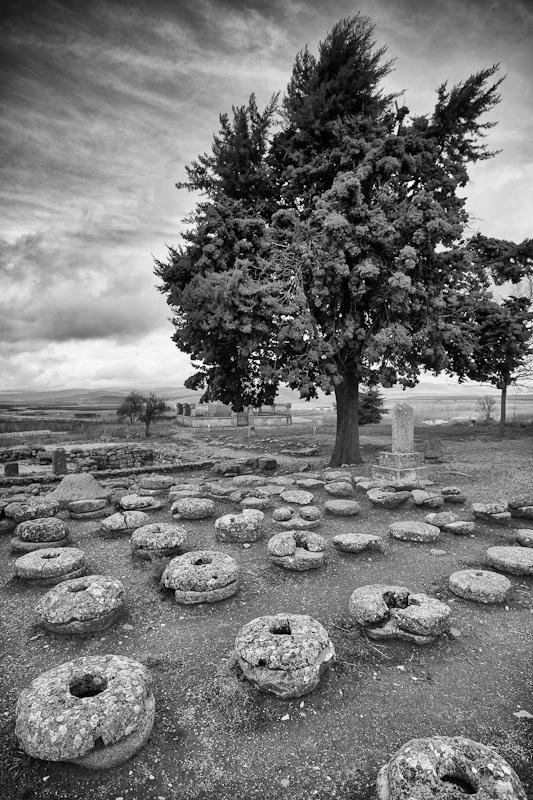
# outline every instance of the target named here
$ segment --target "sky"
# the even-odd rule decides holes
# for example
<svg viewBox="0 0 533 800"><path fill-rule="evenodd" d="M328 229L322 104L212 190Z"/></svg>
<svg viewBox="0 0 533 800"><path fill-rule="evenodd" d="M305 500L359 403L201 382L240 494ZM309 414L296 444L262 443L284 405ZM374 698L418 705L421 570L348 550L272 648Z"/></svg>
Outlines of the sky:
<svg viewBox="0 0 533 800"><path fill-rule="evenodd" d="M405 102L414 114L430 113L439 83L460 81L478 69L499 62L507 77L501 89L502 101L491 117L500 123L490 131L488 143L501 154L472 168L468 199L473 231L517 241L532 236L533 202L533 5L527 0L363 0L357 4L340 0L89 0L3 0L0 33L0 381L1 389L178 385L192 372L189 361L172 343L171 311L156 287L152 258L165 258L166 246L178 243L183 218L194 208L196 198L174 185L185 177L184 165L210 148L220 113L246 102L252 91L263 106L273 93L286 87L296 52L307 43L313 51L336 21L359 10L374 20L376 40L397 62L386 88L405 92Z"/></svg>

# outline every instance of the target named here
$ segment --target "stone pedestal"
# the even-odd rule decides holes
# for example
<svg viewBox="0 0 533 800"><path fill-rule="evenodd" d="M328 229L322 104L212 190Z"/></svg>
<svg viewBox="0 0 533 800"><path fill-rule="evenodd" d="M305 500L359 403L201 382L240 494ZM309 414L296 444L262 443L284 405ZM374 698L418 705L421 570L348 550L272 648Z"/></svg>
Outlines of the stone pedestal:
<svg viewBox="0 0 533 800"><path fill-rule="evenodd" d="M13 477L19 475L19 466L18 461L11 461L5 463L4 468L4 477Z"/></svg>
<svg viewBox="0 0 533 800"><path fill-rule="evenodd" d="M428 478L428 468L423 466L424 458L423 454L414 451L414 413L412 407L404 403L398 403L393 408L392 431L392 452L381 452L378 456L378 464L372 466L372 479L395 482L400 481L411 481L424 480Z"/></svg>
<svg viewBox="0 0 533 800"><path fill-rule="evenodd" d="M67 472L67 459L65 450L63 448L59 448L53 451L52 459L53 471L55 475L65 475Z"/></svg>

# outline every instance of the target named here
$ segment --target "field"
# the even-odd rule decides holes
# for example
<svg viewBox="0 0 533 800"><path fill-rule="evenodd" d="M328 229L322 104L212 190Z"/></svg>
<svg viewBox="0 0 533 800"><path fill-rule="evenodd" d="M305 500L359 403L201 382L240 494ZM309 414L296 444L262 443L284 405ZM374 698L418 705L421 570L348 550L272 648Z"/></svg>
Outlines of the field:
<svg viewBox="0 0 533 800"><path fill-rule="evenodd" d="M423 519L425 512L415 507L386 511L372 507L362 494L360 517L343 519L326 517L318 531L329 540L337 533L352 531L374 533L384 537L384 554L343 555L330 546L326 567L307 573L289 573L269 563L265 541L275 530L270 521L265 538L246 549L239 545L215 543L213 520L187 522L187 549L215 548L234 556L242 570L242 585L236 597L211 606L182 607L158 587L159 570L132 559L128 539L101 539L97 522L70 522L74 542L86 552L90 571L118 576L127 588L127 613L105 634L63 637L41 631L33 622L33 607L45 590L23 586L13 578L8 538L0 542L0 589L3 641L0 767L5 800L196 800L229 798L371 800L377 771L402 743L415 736L461 734L494 746L516 770L528 790L533 791L531 720L514 715L521 710L533 711L530 659L533 644L532 629L531 579L515 578L508 604L489 607L455 598L447 588L446 577L456 569L481 565L488 545L514 542L514 528L483 526L474 538L441 534L440 555L431 553L431 546L394 541L387 533L391 520ZM157 706L156 722L150 742L129 762L105 773L91 773L69 765L32 760L17 749L13 734L15 705L18 692L42 671L81 655L105 653L125 654L145 663L152 672ZM280 611L310 614L327 627L338 657L319 689L301 700L284 701L260 692L243 680L234 664L232 649L237 631L251 618ZM529 430L520 428L501 441L491 429L478 431L460 425L445 427L446 462L433 468L436 485L457 484L472 502L502 499L531 490L533 439ZM376 645L358 633L347 615L349 594L358 586L379 582L398 584L444 599L453 609L453 635L424 648L398 642ZM193 458L237 456L288 449L302 442L318 448L315 458L279 457L282 471L324 467L333 434L327 425L314 437L307 426L283 430L261 431L250 443L244 430L195 435L184 428L160 440ZM388 445L387 424L366 428L363 443L364 465L351 472L368 475L377 451ZM235 509L228 501L216 503L215 517ZM167 507L153 514L154 521L170 521ZM190 472L179 480L209 478L209 473ZM327 496L322 489L313 491L319 508Z"/></svg>

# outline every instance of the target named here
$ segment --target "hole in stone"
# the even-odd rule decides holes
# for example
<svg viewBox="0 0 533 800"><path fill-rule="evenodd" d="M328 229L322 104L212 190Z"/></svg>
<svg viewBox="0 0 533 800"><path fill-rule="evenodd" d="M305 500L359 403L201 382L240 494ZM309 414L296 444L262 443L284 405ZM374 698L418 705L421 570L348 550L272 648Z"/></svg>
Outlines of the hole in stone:
<svg viewBox="0 0 533 800"><path fill-rule="evenodd" d="M212 563L212 559L208 557L200 557L192 561L193 565L201 565L208 564Z"/></svg>
<svg viewBox="0 0 533 800"><path fill-rule="evenodd" d="M107 687L107 682L105 678L98 676L87 674L80 677L74 678L70 683L69 689L71 694L79 698L90 697L95 696L103 692Z"/></svg>
<svg viewBox="0 0 533 800"><path fill-rule="evenodd" d="M87 584L81 584L83 585L71 586L73 587L68 587L68 591L72 593L78 593L86 590L87 588Z"/></svg>
<svg viewBox="0 0 533 800"><path fill-rule="evenodd" d="M94 749L101 749L105 747L105 744L102 737L97 737L94 741Z"/></svg>
<svg viewBox="0 0 533 800"><path fill-rule="evenodd" d="M42 559L47 560L48 560L60 557L59 556L59 554L55 553L53 554L45 554L41 556Z"/></svg>
<svg viewBox="0 0 533 800"><path fill-rule="evenodd" d="M383 598L388 608L407 608L408 604L408 599L403 599L397 595L390 592L384 592Z"/></svg>
<svg viewBox="0 0 533 800"><path fill-rule="evenodd" d="M447 774L440 777L441 781L450 784L456 788L460 793L469 795L477 793L477 789L469 780L457 775L451 775Z"/></svg>
<svg viewBox="0 0 533 800"><path fill-rule="evenodd" d="M270 633L277 635L291 635L291 629L288 620L284 620L279 622L274 623L270 628Z"/></svg>

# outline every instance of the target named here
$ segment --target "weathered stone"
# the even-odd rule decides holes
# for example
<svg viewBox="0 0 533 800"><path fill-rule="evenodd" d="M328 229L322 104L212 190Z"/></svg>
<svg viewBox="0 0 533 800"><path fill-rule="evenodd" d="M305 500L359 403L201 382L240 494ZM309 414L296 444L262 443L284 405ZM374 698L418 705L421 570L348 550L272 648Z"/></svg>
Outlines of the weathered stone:
<svg viewBox="0 0 533 800"><path fill-rule="evenodd" d="M525 547L533 547L533 530L529 529L524 529L517 532L516 539L519 544Z"/></svg>
<svg viewBox="0 0 533 800"><path fill-rule="evenodd" d="M172 516L175 519L196 520L209 518L213 515L215 506L213 501L205 498L181 498L174 502L170 510Z"/></svg>
<svg viewBox="0 0 533 800"><path fill-rule="evenodd" d="M434 542L439 538L440 532L438 527L421 522L411 520L392 523L389 529L392 536L397 539L405 541L424 542Z"/></svg>
<svg viewBox="0 0 533 800"><path fill-rule="evenodd" d="M18 476L19 472L19 465L18 461L9 461L4 464L4 477L14 477Z"/></svg>
<svg viewBox="0 0 533 800"><path fill-rule="evenodd" d="M533 507L533 494L530 494L511 498L508 502L508 509L517 509L530 506Z"/></svg>
<svg viewBox="0 0 533 800"><path fill-rule="evenodd" d="M444 506L444 497L438 492L432 492L425 490L413 490L411 493L411 497L415 505L433 508L438 508Z"/></svg>
<svg viewBox="0 0 533 800"><path fill-rule="evenodd" d="M290 520L293 514L294 510L291 506L282 506L281 507L275 508L272 513L272 517L274 521L286 521Z"/></svg>
<svg viewBox="0 0 533 800"><path fill-rule="evenodd" d="M472 512L475 517L487 522L490 522L501 525L507 525L511 519L511 514L507 510L507 505L504 503L472 503Z"/></svg>
<svg viewBox="0 0 533 800"><path fill-rule="evenodd" d="M375 488L367 491L366 496L373 505L387 509L394 509L407 502L410 498L411 494L407 491L401 491L397 492L390 490L386 490Z"/></svg>
<svg viewBox="0 0 533 800"><path fill-rule="evenodd" d="M211 603L226 599L235 594L239 585L239 570L236 561L226 554L213 551L196 551L186 553L173 559L164 570L161 580L161 585L174 591L176 601L185 604Z"/></svg>
<svg viewBox="0 0 533 800"><path fill-rule="evenodd" d="M52 456L52 463L53 473L56 475L65 475L67 472L67 458L66 451L62 448L58 448L53 451Z"/></svg>
<svg viewBox="0 0 533 800"><path fill-rule="evenodd" d="M414 450L414 412L412 407L405 403L397 403L393 406L392 413L392 453L412 453Z"/></svg>
<svg viewBox="0 0 533 800"><path fill-rule="evenodd" d="M435 736L426 738L413 739L403 745L380 771L377 780L378 800L447 800L472 795L484 800L526 800L526 793L516 773L493 748L462 737Z"/></svg>
<svg viewBox="0 0 533 800"><path fill-rule="evenodd" d="M399 638L419 644L425 644L432 641L438 636L448 631L451 609L445 604L422 593L412 593L404 587L376 584L362 587L355 590L350 599L349 610L356 623L372 638L383 640L391 638Z"/></svg>
<svg viewBox="0 0 533 800"><path fill-rule="evenodd" d="M239 475L233 478L233 485L240 488L260 485L264 482L264 478L262 476L254 475Z"/></svg>
<svg viewBox="0 0 533 800"><path fill-rule="evenodd" d="M284 502L293 504L302 505L310 505L314 498L312 493L302 490L289 490L291 489L281 492L281 498Z"/></svg>
<svg viewBox="0 0 533 800"><path fill-rule="evenodd" d="M525 506L517 508L513 507L510 512L512 517L518 518L533 519L533 505L528 505L530 506Z"/></svg>
<svg viewBox="0 0 533 800"><path fill-rule="evenodd" d="M83 575L86 569L84 552L74 546L64 548L48 548L31 552L18 558L14 563L14 570L17 577L36 585L54 585L63 581Z"/></svg>
<svg viewBox="0 0 533 800"><path fill-rule="evenodd" d="M118 512L102 520L100 524L100 530L102 534L110 536L124 533L128 533L140 527L149 523L149 517L146 513L139 511L126 511L122 512Z"/></svg>
<svg viewBox="0 0 533 800"><path fill-rule="evenodd" d="M106 509L107 502L106 498L95 498L89 499L71 501L68 506L68 510L72 513L77 514L87 514L101 511Z"/></svg>
<svg viewBox="0 0 533 800"><path fill-rule="evenodd" d="M47 497L31 497L24 501L20 502L12 502L4 507L4 515L17 523L47 517L56 517L59 511L59 506L57 502L52 501L49 494Z"/></svg>
<svg viewBox="0 0 533 800"><path fill-rule="evenodd" d="M507 573L515 575L533 576L533 550L519 546L497 546L488 548L485 555L485 563L488 565Z"/></svg>
<svg viewBox="0 0 533 800"><path fill-rule="evenodd" d="M175 485L175 477L171 475L162 475L154 474L152 475L140 476L138 483L140 488L155 491L166 491Z"/></svg>
<svg viewBox="0 0 533 800"><path fill-rule="evenodd" d="M308 506L303 506L298 509L297 512L302 519L309 521L316 521L320 519L321 513L319 509L315 506L310 505Z"/></svg>
<svg viewBox="0 0 533 800"><path fill-rule="evenodd" d="M459 597L488 604L504 602L511 587L511 582L503 576L496 573L484 570L469 569L458 571L452 574L448 581L450 590Z"/></svg>
<svg viewBox="0 0 533 800"><path fill-rule="evenodd" d="M245 678L263 691L270 692L284 699L303 696L314 690L318 685L323 675L335 658L335 651L326 631L320 623L308 616L292 614L277 614L257 618L246 624L240 631L236 638L235 647L238 663Z"/></svg>
<svg viewBox="0 0 533 800"><path fill-rule="evenodd" d="M428 524L436 526L443 530L447 524L448 525L460 521L460 518L452 512L442 512L438 513L431 513L427 515L423 520Z"/></svg>
<svg viewBox="0 0 533 800"><path fill-rule="evenodd" d="M97 482L95 478L88 473L77 473L66 475L54 490L47 495L47 499L59 503L61 508L67 508L70 502L76 500L82 500L96 498L105 498L108 494L108 490L103 487Z"/></svg>
<svg viewBox="0 0 533 800"><path fill-rule="evenodd" d="M49 546L53 546L56 541L64 539L69 533L69 529L67 525L63 520L53 517L45 517L26 521L19 524L14 533L23 541L28 542L49 543Z"/></svg>
<svg viewBox="0 0 533 800"><path fill-rule="evenodd" d="M241 514L228 514L218 518L215 522L215 536L217 540L224 542L251 543L260 540L264 534L264 514L260 510L250 509L244 509Z"/></svg>
<svg viewBox="0 0 533 800"><path fill-rule="evenodd" d="M53 632L66 634L92 632L105 630L116 620L122 611L125 591L122 582L109 576L91 575L64 581L47 592L36 605L37 620L45 628Z"/></svg>
<svg viewBox="0 0 533 800"><path fill-rule="evenodd" d="M243 508L265 510L271 507L272 504L270 499L268 497L246 496L240 502L240 504Z"/></svg>
<svg viewBox="0 0 533 800"><path fill-rule="evenodd" d="M366 550L376 550L380 551L383 549L381 537L367 534L348 533L335 536L332 541L334 546L341 551L351 553L357 553Z"/></svg>
<svg viewBox="0 0 533 800"><path fill-rule="evenodd" d="M343 498L350 498L354 496L354 490L352 484L347 482L333 481L326 483L324 486L326 493L334 497Z"/></svg>
<svg viewBox="0 0 533 800"><path fill-rule="evenodd" d="M360 513L360 505L354 500L342 500L329 500L325 502L324 507L326 513L336 517L349 516L354 516Z"/></svg>
<svg viewBox="0 0 533 800"><path fill-rule="evenodd" d="M187 536L187 532L183 526L169 523L157 523L141 526L133 532L130 542L132 555L147 559L175 556L183 549Z"/></svg>
<svg viewBox="0 0 533 800"><path fill-rule="evenodd" d="M446 524L442 528L443 531L451 533L455 535L470 535L474 534L477 530L477 526L475 522L471 521L465 521L462 520Z"/></svg>
<svg viewBox="0 0 533 800"><path fill-rule="evenodd" d="M188 484L184 486L177 486L173 487L169 490L168 499L171 504L177 500L183 498L190 498L214 496L214 493L211 489L203 488L197 485ZM223 495L216 495L219 497Z"/></svg>
<svg viewBox="0 0 533 800"><path fill-rule="evenodd" d="M150 496L142 496L134 493L125 495L119 501L120 508L126 511L137 510L150 510L154 505L154 499Z"/></svg>
<svg viewBox="0 0 533 800"><path fill-rule="evenodd" d="M22 748L32 757L50 761L70 761L88 768L106 768L114 766L132 756L147 739L152 728L155 714L155 705L147 672L141 664L123 656L105 655L78 658L42 674L20 693L17 704L15 733Z"/></svg>
<svg viewBox="0 0 533 800"><path fill-rule="evenodd" d="M352 478L351 473L347 471L337 470L327 470L322 473L323 480L329 482L343 482L351 484L352 482Z"/></svg>
<svg viewBox="0 0 533 800"><path fill-rule="evenodd" d="M322 566L325 562L325 552L327 544L324 538L317 534L307 532L300 530L293 529L273 535L268 542L268 551L276 565L292 571L304 571Z"/></svg>
<svg viewBox="0 0 533 800"><path fill-rule="evenodd" d="M296 486L305 490L310 489L316 489L324 486L324 481L318 478L313 478L305 477L303 478L297 478L294 482Z"/></svg>
<svg viewBox="0 0 533 800"><path fill-rule="evenodd" d="M444 460L444 450L442 442L439 438L431 438L423 441L422 448L425 460L440 462Z"/></svg>
<svg viewBox="0 0 533 800"><path fill-rule="evenodd" d="M10 541L10 549L12 553L20 554L34 552L34 551L49 548L52 546L55 548L62 547L66 547L71 545L70 535L66 534L62 539L45 542L39 542L25 541L17 536L13 537Z"/></svg>

